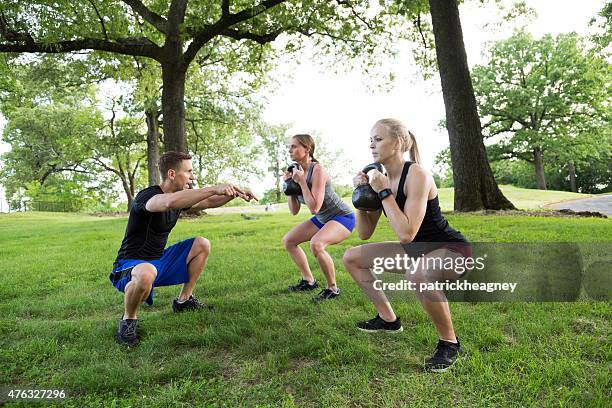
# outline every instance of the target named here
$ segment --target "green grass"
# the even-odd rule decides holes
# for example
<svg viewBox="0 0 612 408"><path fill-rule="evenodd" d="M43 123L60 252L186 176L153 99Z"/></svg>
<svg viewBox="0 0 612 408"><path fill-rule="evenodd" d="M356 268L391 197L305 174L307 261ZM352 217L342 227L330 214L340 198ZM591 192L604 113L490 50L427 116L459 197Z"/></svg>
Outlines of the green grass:
<svg viewBox="0 0 612 408"><path fill-rule="evenodd" d="M0 383L20 388L64 388L71 397L65 404L74 407L93 406L380 406L389 407L412 406L564 406L587 407L610 406L610 327L611 303L587 301L572 303L460 303L451 305L456 329L469 354L453 371L439 376L426 373L420 367L435 345L436 332L417 302L395 302L396 310L404 322L405 332L396 336L376 336L356 331L353 322L372 316L374 310L343 268L341 258L346 249L359 243L356 235L329 250L337 266L338 282L344 293L340 299L318 306L311 305L307 295L285 293L285 287L299 276L280 243L283 233L308 215L304 211L297 217L279 213L258 215L258 220L246 221L237 214L213 215L200 219L180 220L170 238L170 243L195 235L203 235L212 241L212 254L195 295L217 307L217 313L172 314L170 304L178 291L177 287L157 288L155 305L141 310L142 345L129 351L115 344L116 322L122 312L122 297L109 283L108 276L126 225L126 218L99 218L80 215L41 213L0 215ZM474 241L505 242L612 242L611 221L599 219L450 215L449 221ZM394 239L392 232L384 222L372 240ZM315 277L322 279L320 270L309 254Z"/></svg>
<svg viewBox="0 0 612 408"><path fill-rule="evenodd" d="M508 185L501 185L500 188L505 196L514 204L516 208L526 210L541 209L542 205L564 201L592 197L592 195L562 191L548 190L526 189ZM443 211L453 211L453 206L454 188L439 188L439 196L440 204Z"/></svg>

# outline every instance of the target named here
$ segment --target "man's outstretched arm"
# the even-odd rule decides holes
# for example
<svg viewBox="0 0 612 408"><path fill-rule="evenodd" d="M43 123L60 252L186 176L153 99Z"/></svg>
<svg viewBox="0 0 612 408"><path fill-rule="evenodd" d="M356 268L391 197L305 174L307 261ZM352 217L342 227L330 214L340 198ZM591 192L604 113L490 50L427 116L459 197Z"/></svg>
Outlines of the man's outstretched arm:
<svg viewBox="0 0 612 408"><path fill-rule="evenodd" d="M229 184L224 184L198 189L189 189L171 193L158 194L148 200L145 207L148 212L162 212L174 209L180 209L192 207L196 204L213 196L225 196L231 199L235 197L244 195L243 191Z"/></svg>
<svg viewBox="0 0 612 408"><path fill-rule="evenodd" d="M190 208L198 210L203 210L209 208L216 208L224 205L236 197L224 195L216 195L208 198L198 203ZM258 198L247 188L239 189L244 193L236 195L247 201L255 200L258 201Z"/></svg>

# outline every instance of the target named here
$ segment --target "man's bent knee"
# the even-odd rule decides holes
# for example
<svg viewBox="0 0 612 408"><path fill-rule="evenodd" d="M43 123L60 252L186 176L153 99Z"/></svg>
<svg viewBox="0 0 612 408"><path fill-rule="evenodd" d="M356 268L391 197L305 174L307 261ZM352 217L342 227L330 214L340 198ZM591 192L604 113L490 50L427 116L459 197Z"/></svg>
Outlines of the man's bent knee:
<svg viewBox="0 0 612 408"><path fill-rule="evenodd" d="M135 283L139 286L144 287L151 287L153 284L157 275L157 270L152 264L145 263L135 266L131 273L132 277L131 281Z"/></svg>
<svg viewBox="0 0 612 408"><path fill-rule="evenodd" d="M192 248L196 248L197 252L207 254L210 252L211 248L211 244L209 240L203 237L199 236L198 236L194 238L194 240Z"/></svg>

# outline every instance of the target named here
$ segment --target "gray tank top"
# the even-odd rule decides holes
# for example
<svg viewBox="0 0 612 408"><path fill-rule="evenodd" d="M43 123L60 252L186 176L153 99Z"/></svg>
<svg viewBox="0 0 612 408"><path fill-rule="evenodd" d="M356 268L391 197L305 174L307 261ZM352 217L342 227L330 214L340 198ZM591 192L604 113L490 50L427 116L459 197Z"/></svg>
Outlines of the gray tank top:
<svg viewBox="0 0 612 408"><path fill-rule="evenodd" d="M321 207L318 213L314 214L318 221L324 224L337 216L342 216L350 214L353 212L349 206L336 194L332 187L331 181L327 180L325 187L324 199ZM306 177L306 181L309 189L312 189L312 178L315 166L318 162L312 162L308 170ZM304 198L301 194L296 197L301 204L305 204Z"/></svg>

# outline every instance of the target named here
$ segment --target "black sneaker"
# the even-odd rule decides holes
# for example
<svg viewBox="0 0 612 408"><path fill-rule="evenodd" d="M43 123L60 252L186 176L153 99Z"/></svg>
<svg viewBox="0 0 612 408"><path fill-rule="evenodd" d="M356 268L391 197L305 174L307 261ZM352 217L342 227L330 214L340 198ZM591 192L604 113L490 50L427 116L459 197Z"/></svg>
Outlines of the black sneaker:
<svg viewBox="0 0 612 408"><path fill-rule="evenodd" d="M398 316L394 322L388 322L381 318L378 313L376 317L370 320L357 323L357 328L362 331L367 332L381 332L398 333L403 331L400 318Z"/></svg>
<svg viewBox="0 0 612 408"><path fill-rule="evenodd" d="M434 355L425 361L425 368L427 371L438 372L444 372L450 368L459 356L463 356L465 354L457 338L457 343L453 343L442 340L438 341Z"/></svg>
<svg viewBox="0 0 612 408"><path fill-rule="evenodd" d="M305 279L301 279L298 283L297 285L290 285L289 287L289 291L294 291L292 292L301 291L309 291L318 288L318 284L317 284L316 280L311 284L306 280Z"/></svg>
<svg viewBox="0 0 612 408"><path fill-rule="evenodd" d="M181 312L188 311L200 310L205 309L209 311L214 311L214 307L210 305L202 304L198 299L191 295L188 300L181 303L178 302L178 299L174 299L172 306L173 312L177 313Z"/></svg>
<svg viewBox="0 0 612 408"><path fill-rule="evenodd" d="M118 324L117 339L118 343L123 345L130 346L134 346L138 344L139 340L136 329L137 329L138 319L120 319Z"/></svg>
<svg viewBox="0 0 612 408"><path fill-rule="evenodd" d="M340 296L340 289L339 289L335 292L332 290L328 288L325 289L318 293L318 295L312 298L313 303L314 302L318 302L322 301L336 298Z"/></svg>

